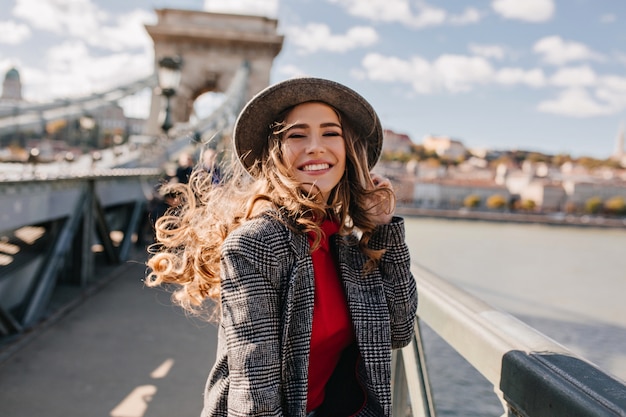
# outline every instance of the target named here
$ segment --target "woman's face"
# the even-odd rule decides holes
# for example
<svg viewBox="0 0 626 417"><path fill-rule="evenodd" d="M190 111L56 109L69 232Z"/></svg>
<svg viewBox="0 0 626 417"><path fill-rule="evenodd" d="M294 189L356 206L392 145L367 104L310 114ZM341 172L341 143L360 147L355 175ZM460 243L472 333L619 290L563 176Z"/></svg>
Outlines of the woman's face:
<svg viewBox="0 0 626 417"><path fill-rule="evenodd" d="M306 192L315 192L315 186L326 202L332 190L339 182L344 174L346 166L346 150L342 128L339 118L334 109L325 104L317 102L310 102L297 105L287 115L285 121L289 128L284 132L283 151L285 162L296 179L301 185L301 189Z"/></svg>

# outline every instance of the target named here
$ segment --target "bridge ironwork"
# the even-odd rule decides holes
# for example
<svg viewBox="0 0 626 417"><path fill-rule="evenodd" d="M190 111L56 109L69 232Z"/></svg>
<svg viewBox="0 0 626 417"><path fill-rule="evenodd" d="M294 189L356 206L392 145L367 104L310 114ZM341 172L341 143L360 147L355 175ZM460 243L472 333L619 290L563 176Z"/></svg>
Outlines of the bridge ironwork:
<svg viewBox="0 0 626 417"><path fill-rule="evenodd" d="M52 102L38 104L16 103L12 106L0 108L0 134L12 133L20 129L39 128L48 122L63 119L72 119L118 102L124 98L135 94L147 88L154 88L157 84L157 78L155 74L145 78L134 81L126 85L120 86L104 92L92 94L87 96L56 100Z"/></svg>
<svg viewBox="0 0 626 417"><path fill-rule="evenodd" d="M163 174L163 165L183 151L193 152L222 137L231 127L246 98L249 66L244 64L234 75L221 104L207 117L190 124L181 124L174 136L154 136L141 145L128 144L102 150L97 160L91 155L83 155L73 162L64 161L42 164L3 164L0 179L0 232L3 236L0 242L0 335L8 336L28 329L45 315L54 287L60 283L72 282L80 286L87 285L94 271L96 256L93 249L98 246L106 261L116 263L124 260L132 240L140 239L147 214L146 204L155 198L154 188ZM36 117L43 112L55 112L54 116L71 117L77 110L99 105L102 101L115 100L155 83L152 77L100 94L59 103L20 108L25 113L32 113ZM12 116L0 117L0 121L13 120Z"/></svg>

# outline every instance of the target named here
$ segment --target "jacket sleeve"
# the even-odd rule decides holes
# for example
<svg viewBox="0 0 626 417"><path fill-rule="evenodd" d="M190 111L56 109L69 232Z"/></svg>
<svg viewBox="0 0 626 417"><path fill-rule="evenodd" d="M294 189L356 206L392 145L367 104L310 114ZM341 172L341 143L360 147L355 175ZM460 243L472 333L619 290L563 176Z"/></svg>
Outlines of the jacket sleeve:
<svg viewBox="0 0 626 417"><path fill-rule="evenodd" d="M278 281L280 265L269 246L260 235L237 234L225 242L222 254L222 278L221 295L222 325L224 329L229 371L228 416L282 416L281 405L280 308L280 297Z"/></svg>
<svg viewBox="0 0 626 417"><path fill-rule="evenodd" d="M382 276L383 285L390 315L392 348L400 348L408 345L413 338L417 307L417 296L416 283L410 269L410 255L408 247L405 241L405 235L404 220L399 217L394 217L391 223L377 227L369 242L369 247L373 249L385 249L385 253L382 258L378 267Z"/></svg>

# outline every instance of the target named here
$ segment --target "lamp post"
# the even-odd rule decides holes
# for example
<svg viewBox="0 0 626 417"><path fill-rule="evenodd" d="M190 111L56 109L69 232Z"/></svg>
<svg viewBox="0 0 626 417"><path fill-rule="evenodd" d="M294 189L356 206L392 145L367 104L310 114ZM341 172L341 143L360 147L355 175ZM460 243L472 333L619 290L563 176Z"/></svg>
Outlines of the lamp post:
<svg viewBox="0 0 626 417"><path fill-rule="evenodd" d="M159 86L162 94L166 99L166 106L162 124L161 127L166 136L173 125L171 113L171 97L175 94L180 82L182 60L178 57L164 57L157 62L159 66L158 73Z"/></svg>

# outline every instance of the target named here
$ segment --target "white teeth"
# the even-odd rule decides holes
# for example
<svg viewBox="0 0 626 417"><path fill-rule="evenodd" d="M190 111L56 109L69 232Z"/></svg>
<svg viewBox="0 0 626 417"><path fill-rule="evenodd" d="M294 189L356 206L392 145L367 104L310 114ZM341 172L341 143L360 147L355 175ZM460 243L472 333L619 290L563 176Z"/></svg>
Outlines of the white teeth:
<svg viewBox="0 0 626 417"><path fill-rule="evenodd" d="M303 167L302 168L303 171L315 171L322 170L330 168L330 165L328 164L314 164L310 165L306 165Z"/></svg>

